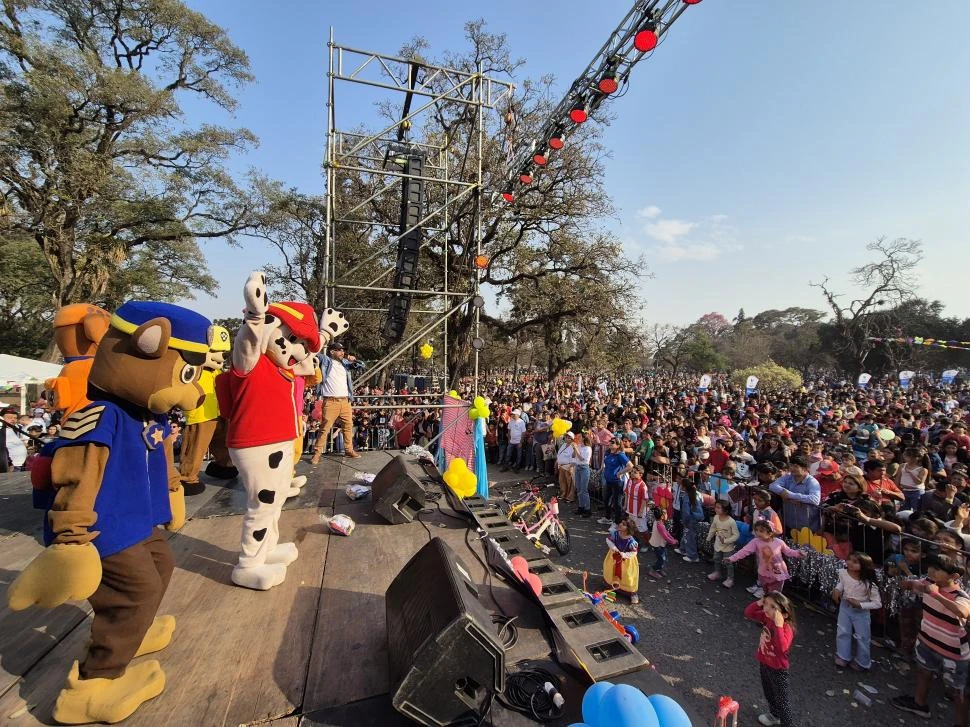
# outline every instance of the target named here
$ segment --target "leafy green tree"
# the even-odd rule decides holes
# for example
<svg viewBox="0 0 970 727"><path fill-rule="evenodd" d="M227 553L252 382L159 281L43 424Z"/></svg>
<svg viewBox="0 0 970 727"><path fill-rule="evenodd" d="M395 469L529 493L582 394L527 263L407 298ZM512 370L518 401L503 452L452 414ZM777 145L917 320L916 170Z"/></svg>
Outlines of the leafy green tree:
<svg viewBox="0 0 970 727"><path fill-rule="evenodd" d="M758 389L766 392L789 391L801 388L802 384L802 377L797 371L782 367L770 359L762 364L734 371L731 376L731 381L736 387L743 388L746 384L747 378L751 375L757 376L759 380Z"/></svg>
<svg viewBox="0 0 970 727"><path fill-rule="evenodd" d="M191 96L226 110L234 109L233 89L252 80L247 57L215 24L177 0L10 0L0 20L0 186L9 231L35 241L49 269L51 309L73 302L115 303L135 292L158 297L189 297L195 290L213 291L215 282L205 274L198 239L233 237L258 225L258 200L237 185L223 167L228 154L256 143L251 132L208 125L192 128L186 124L180 100Z"/></svg>
<svg viewBox="0 0 970 727"><path fill-rule="evenodd" d="M52 281L49 269L43 256L35 243L21 235L14 236L0 235L0 314L0 352L31 358L35 358L42 355L51 339L51 326L53 311L49 293Z"/></svg>
<svg viewBox="0 0 970 727"><path fill-rule="evenodd" d="M717 350L707 331L703 329L695 329L695 333L686 347L685 354L685 368L700 373L707 373L725 370L728 366L727 360Z"/></svg>

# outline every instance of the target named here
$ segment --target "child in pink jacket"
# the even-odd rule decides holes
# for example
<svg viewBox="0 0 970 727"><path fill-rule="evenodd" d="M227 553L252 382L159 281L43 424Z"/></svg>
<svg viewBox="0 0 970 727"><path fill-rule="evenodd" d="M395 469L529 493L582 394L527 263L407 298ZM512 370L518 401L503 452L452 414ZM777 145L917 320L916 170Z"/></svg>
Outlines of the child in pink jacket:
<svg viewBox="0 0 970 727"><path fill-rule="evenodd" d="M758 572L759 580L764 593L780 593L789 574L783 555L798 558L803 557L803 553L788 547L781 538L776 538L770 522L763 520L759 520L753 525L754 538L736 553L725 560L731 564L752 554L757 554Z"/></svg>
<svg viewBox="0 0 970 727"><path fill-rule="evenodd" d="M648 576L655 579L664 578L664 568L666 561L666 552L667 544L676 545L678 541L671 536L664 524L666 513L661 507L652 508L653 522L650 532L648 543L651 547L655 556L655 562L653 568L648 571Z"/></svg>

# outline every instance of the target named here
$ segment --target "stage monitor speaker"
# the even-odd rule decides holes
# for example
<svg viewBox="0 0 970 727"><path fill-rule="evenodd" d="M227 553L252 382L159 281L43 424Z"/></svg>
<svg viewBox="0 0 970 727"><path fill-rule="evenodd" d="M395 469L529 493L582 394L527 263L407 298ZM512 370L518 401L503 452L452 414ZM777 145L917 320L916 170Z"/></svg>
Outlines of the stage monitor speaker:
<svg viewBox="0 0 970 727"><path fill-rule="evenodd" d="M436 537L415 554L396 577L386 591L386 621L388 637L389 671L393 707L421 725L449 725L468 718L482 718L491 696L505 690L505 653L489 613L479 601L477 588L471 580L467 567L444 541Z"/></svg>
<svg viewBox="0 0 970 727"><path fill-rule="evenodd" d="M378 473L372 483L372 499L375 511L389 522L396 525L411 522L420 510L424 509L427 504L426 494L420 482L408 472L405 458L398 454Z"/></svg>

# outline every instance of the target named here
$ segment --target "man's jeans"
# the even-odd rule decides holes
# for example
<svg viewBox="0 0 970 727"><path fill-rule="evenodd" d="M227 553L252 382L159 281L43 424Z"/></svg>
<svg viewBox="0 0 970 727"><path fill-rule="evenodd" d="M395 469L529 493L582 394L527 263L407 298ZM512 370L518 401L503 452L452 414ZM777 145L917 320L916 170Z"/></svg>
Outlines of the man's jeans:
<svg viewBox="0 0 970 727"><path fill-rule="evenodd" d="M589 511L591 506L588 488L591 473L589 465L581 464L576 464L574 471L574 484L577 496L578 508Z"/></svg>

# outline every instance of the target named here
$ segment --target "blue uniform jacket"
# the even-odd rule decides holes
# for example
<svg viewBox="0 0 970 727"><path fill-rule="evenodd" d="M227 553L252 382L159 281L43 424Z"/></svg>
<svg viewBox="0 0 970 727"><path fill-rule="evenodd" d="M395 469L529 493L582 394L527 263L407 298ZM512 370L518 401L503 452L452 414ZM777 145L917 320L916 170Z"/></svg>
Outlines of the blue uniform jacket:
<svg viewBox="0 0 970 727"><path fill-rule="evenodd" d="M172 518L168 490L168 469L163 442L171 431L166 415L139 416L110 401L95 401L72 415L65 423L60 437L51 443L51 455L62 447L95 444L107 447L110 451L99 492L94 507L97 519L91 530L100 532L92 542L104 559L148 538L156 526L168 523ZM50 545L55 536L45 515L45 544Z"/></svg>

